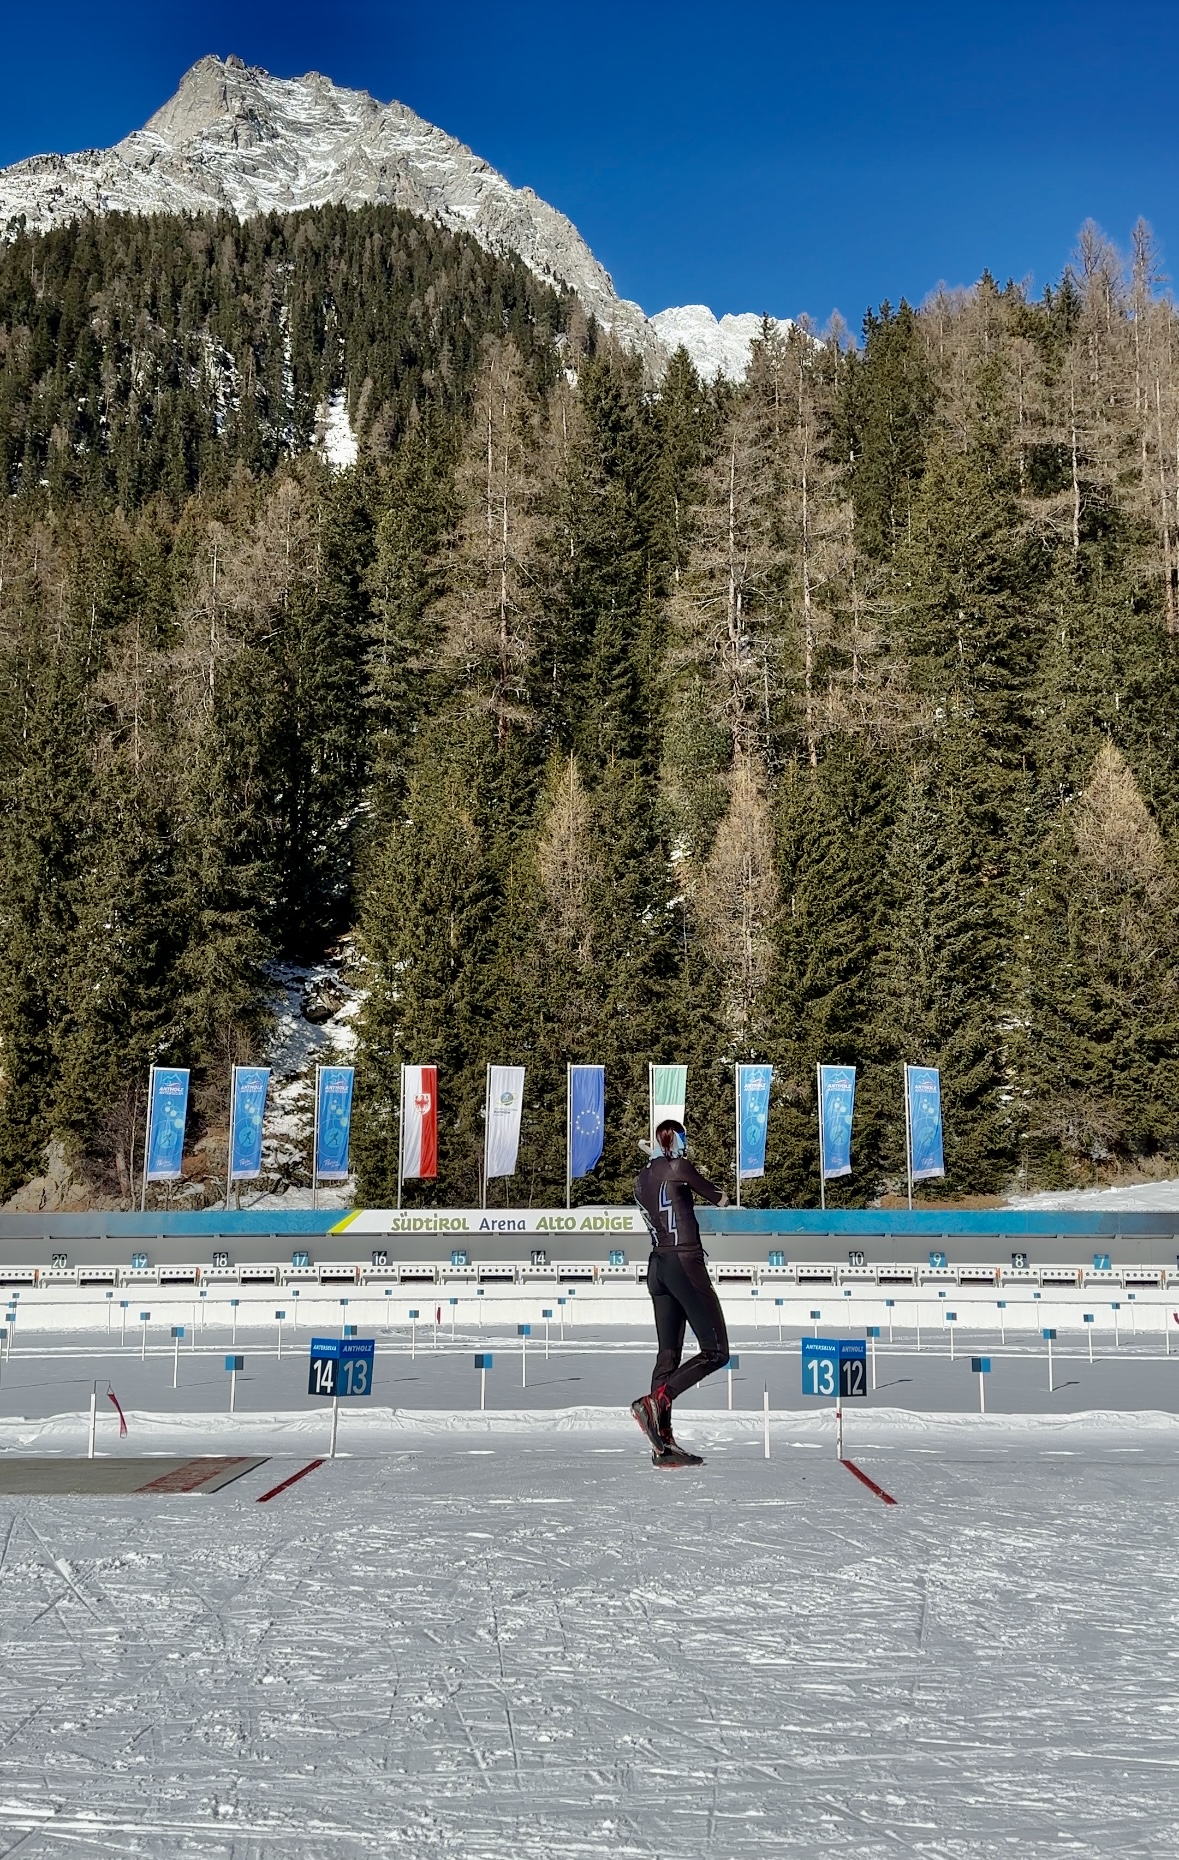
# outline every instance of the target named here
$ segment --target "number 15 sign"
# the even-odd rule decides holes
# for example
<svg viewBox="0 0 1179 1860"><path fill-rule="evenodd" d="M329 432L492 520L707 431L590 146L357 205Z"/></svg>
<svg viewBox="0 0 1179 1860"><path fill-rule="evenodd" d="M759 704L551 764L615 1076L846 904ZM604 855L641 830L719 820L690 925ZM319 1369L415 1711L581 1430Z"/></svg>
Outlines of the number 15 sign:
<svg viewBox="0 0 1179 1860"><path fill-rule="evenodd" d="M866 1355L866 1342L859 1340L804 1339L802 1343L802 1393L807 1396L848 1399L865 1397L867 1392Z"/></svg>

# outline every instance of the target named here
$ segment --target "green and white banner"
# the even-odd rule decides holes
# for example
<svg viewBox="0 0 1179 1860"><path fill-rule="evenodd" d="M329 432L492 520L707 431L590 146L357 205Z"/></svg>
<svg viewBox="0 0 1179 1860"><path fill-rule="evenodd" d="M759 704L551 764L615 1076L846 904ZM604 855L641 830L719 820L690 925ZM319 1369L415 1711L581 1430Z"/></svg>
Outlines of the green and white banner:
<svg viewBox="0 0 1179 1860"><path fill-rule="evenodd" d="M653 1065L649 1066L650 1090L650 1136L653 1144L655 1130L661 1122L670 1119L683 1125L685 1118L687 1065Z"/></svg>

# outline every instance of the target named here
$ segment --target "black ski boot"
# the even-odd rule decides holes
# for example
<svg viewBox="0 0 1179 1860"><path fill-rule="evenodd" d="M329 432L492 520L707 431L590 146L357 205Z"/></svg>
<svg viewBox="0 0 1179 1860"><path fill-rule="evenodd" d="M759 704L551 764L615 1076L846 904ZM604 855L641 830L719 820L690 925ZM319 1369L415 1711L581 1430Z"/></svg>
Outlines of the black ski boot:
<svg viewBox="0 0 1179 1860"><path fill-rule="evenodd" d="M663 1469L675 1469L702 1465L704 1461L702 1456L692 1453L673 1442L659 1452L652 1452L652 1466Z"/></svg>

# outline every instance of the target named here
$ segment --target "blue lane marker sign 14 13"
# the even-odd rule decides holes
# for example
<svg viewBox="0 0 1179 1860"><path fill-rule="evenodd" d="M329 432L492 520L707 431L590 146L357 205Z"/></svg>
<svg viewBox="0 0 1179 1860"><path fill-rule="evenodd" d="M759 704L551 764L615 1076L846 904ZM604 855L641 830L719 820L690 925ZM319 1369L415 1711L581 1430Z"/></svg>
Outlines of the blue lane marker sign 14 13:
<svg viewBox="0 0 1179 1860"><path fill-rule="evenodd" d="M852 1399L867 1396L866 1340L805 1339L801 1341L802 1389L803 1395L830 1398Z"/></svg>
<svg viewBox="0 0 1179 1860"><path fill-rule="evenodd" d="M375 1361L375 1342L371 1339L347 1338L313 1338L310 1343L309 1381L308 1392L314 1396L329 1398L363 1397L372 1393Z"/></svg>

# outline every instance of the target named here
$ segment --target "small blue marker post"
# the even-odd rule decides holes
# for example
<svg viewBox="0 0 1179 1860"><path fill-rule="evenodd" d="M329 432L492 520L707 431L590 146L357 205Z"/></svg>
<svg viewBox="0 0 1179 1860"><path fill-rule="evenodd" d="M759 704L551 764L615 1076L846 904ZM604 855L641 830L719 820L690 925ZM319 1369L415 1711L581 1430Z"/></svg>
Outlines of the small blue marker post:
<svg viewBox="0 0 1179 1860"><path fill-rule="evenodd" d="M277 1327L277 1361L281 1363L282 1349L282 1327L286 1317L286 1309L276 1309L274 1314Z"/></svg>
<svg viewBox="0 0 1179 1860"><path fill-rule="evenodd" d="M340 1309L342 1313L346 1311L349 1303L348 1298L344 1297L339 1300ZM346 1334L344 1326L344 1319L342 1315L341 1320L341 1339Z"/></svg>
<svg viewBox="0 0 1179 1860"><path fill-rule="evenodd" d="M455 1339L455 1330L457 1311L459 1301L457 1297L453 1296L448 1299L451 1317L452 1337L452 1343Z"/></svg>
<svg viewBox="0 0 1179 1860"><path fill-rule="evenodd" d="M987 1357L971 1357L971 1370L979 1376L980 1414L985 1415L985 1377L991 1370L991 1359Z"/></svg>
<svg viewBox="0 0 1179 1860"><path fill-rule="evenodd" d="M888 1313L888 1322L890 1347L893 1343L893 1329L894 1321L893 1314L896 1300L890 1297L885 1299L884 1303Z"/></svg>
<svg viewBox="0 0 1179 1860"><path fill-rule="evenodd" d="M1093 1352L1093 1329L1095 1313L1083 1313L1083 1322L1086 1327L1088 1346L1089 1363L1092 1367L1094 1359Z"/></svg>
<svg viewBox="0 0 1179 1860"><path fill-rule="evenodd" d="M230 1391L229 1412L234 1414L236 1395L236 1375L238 1371L244 1368L244 1357L240 1355L227 1355L224 1360L225 1370L230 1373Z"/></svg>
<svg viewBox="0 0 1179 1860"><path fill-rule="evenodd" d="M1137 1331L1136 1316L1136 1299L1137 1295L1134 1291L1127 1292L1127 1301L1130 1303L1131 1309L1132 1333L1136 1336Z"/></svg>
<svg viewBox="0 0 1179 1860"><path fill-rule="evenodd" d="M129 1300L120 1300L121 1318L121 1329L120 1344L121 1348L125 1346L126 1316L129 1306Z"/></svg>
<svg viewBox="0 0 1179 1860"><path fill-rule="evenodd" d="M178 1386L178 1370L180 1342L184 1335L184 1326L171 1326L171 1335L174 1341L174 1374L173 1385L174 1391Z"/></svg>
<svg viewBox="0 0 1179 1860"><path fill-rule="evenodd" d="M0 1366L2 1366L6 1356L9 1333L7 1325L0 1327Z"/></svg>
<svg viewBox="0 0 1179 1860"><path fill-rule="evenodd" d="M109 1336L111 1332L111 1324L114 1296L113 1290L107 1290L105 1296L107 1303L107 1335Z"/></svg>
<svg viewBox="0 0 1179 1860"><path fill-rule="evenodd" d="M865 1334L870 1346L871 1372L871 1390L876 1393L877 1385L876 1362L876 1343L880 1336L880 1326L868 1326Z"/></svg>
<svg viewBox="0 0 1179 1860"><path fill-rule="evenodd" d="M390 1322L391 1308L390 1301L393 1296L393 1288L387 1286L384 1290L385 1305L384 1310L385 1311L383 1328L387 1334L390 1328Z"/></svg>
<svg viewBox="0 0 1179 1860"><path fill-rule="evenodd" d="M754 1311L754 1325L755 1331L758 1327L758 1304L755 1302L753 1307ZM759 1297L759 1289L753 1286L750 1291L751 1300L756 1301Z"/></svg>
<svg viewBox="0 0 1179 1860"><path fill-rule="evenodd" d="M549 1356L549 1330L550 1322L553 1316L553 1312L551 1308L546 1308L542 1310L542 1315L545 1325L545 1359L548 1360Z"/></svg>
<svg viewBox="0 0 1179 1860"><path fill-rule="evenodd" d="M564 1330L565 1310L567 1299L563 1296L558 1298L557 1302L560 1333L560 1339L563 1344L564 1338Z"/></svg>
<svg viewBox="0 0 1179 1860"><path fill-rule="evenodd" d="M845 1308L846 1324L849 1332L851 1328L852 1316L851 1304L848 1302ZM843 1295L846 1301L850 1301L852 1297L852 1288L843 1288Z"/></svg>
<svg viewBox="0 0 1179 1860"><path fill-rule="evenodd" d="M957 1320L957 1313L947 1309L944 1314L944 1322L950 1333L950 1360L955 1361L955 1341L954 1330Z"/></svg>
<svg viewBox="0 0 1179 1860"><path fill-rule="evenodd" d="M493 1355L489 1353L480 1353L475 1355L474 1362L480 1373L480 1412L485 1411L486 1403L486 1379L487 1371L493 1368Z"/></svg>
<svg viewBox="0 0 1179 1860"><path fill-rule="evenodd" d="M477 1320L479 1329L483 1327L483 1306L482 1302L477 1302ZM485 1288L479 1285L476 1289L476 1297L477 1301L482 1301L485 1296Z"/></svg>
<svg viewBox="0 0 1179 1860"><path fill-rule="evenodd" d="M208 1292L206 1288L202 1288L199 1292L200 1327L202 1331L205 1327L207 1307ZM194 1321L193 1350L196 1346L196 1326Z"/></svg>
<svg viewBox="0 0 1179 1860"><path fill-rule="evenodd" d="M416 1360L416 1325L419 1315L419 1308L411 1308L408 1312L411 1328L411 1360Z"/></svg>
<svg viewBox="0 0 1179 1860"><path fill-rule="evenodd" d="M1052 1344L1057 1334L1055 1328L1043 1328L1042 1337L1046 1340L1048 1348L1048 1390L1049 1394L1054 1393Z"/></svg>
<svg viewBox="0 0 1179 1860"><path fill-rule="evenodd" d="M1000 1298L997 1302L997 1307L1000 1317L1001 1346L1005 1348L1005 1314L1007 1307L1007 1301Z"/></svg>
<svg viewBox="0 0 1179 1860"><path fill-rule="evenodd" d="M783 1318L782 1314L785 1301L782 1297L778 1296L774 1300L777 1313L777 1317L779 1340L781 1345L783 1341Z"/></svg>
<svg viewBox="0 0 1179 1860"><path fill-rule="evenodd" d="M522 1388L526 1388L526 1344L531 1331L531 1324L517 1324L517 1333L521 1340Z"/></svg>
<svg viewBox="0 0 1179 1860"><path fill-rule="evenodd" d="M1111 1309L1114 1315L1115 1347L1120 1349L1120 1341L1119 1320L1118 1315L1120 1308L1120 1301L1111 1301Z"/></svg>
<svg viewBox="0 0 1179 1860"><path fill-rule="evenodd" d="M231 1298L230 1303L232 1311L232 1320L231 1349L236 1343L236 1334L238 1318L237 1314L240 1301L236 1298Z"/></svg>
<svg viewBox="0 0 1179 1860"><path fill-rule="evenodd" d="M733 1371L740 1366L740 1358L736 1355L731 1355L727 1364L727 1386L728 1408L732 1412L733 1404Z"/></svg>
<svg viewBox="0 0 1179 1860"><path fill-rule="evenodd" d="M821 1319L821 1309L812 1309L810 1312L810 1317L813 1323L814 1329L814 1336L817 1340L817 1331L818 1323Z"/></svg>
<svg viewBox="0 0 1179 1860"><path fill-rule="evenodd" d="M293 1327L297 1329L298 1317L298 1304L296 1302L293 1307ZM291 1294L294 1301L296 1301L300 1298L300 1288L294 1287Z"/></svg>
<svg viewBox="0 0 1179 1860"><path fill-rule="evenodd" d="M140 1320L143 1327L142 1333L141 1356L141 1361L145 1361L146 1351L147 1326L151 1316L150 1311L140 1311Z"/></svg>

